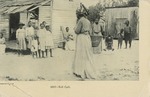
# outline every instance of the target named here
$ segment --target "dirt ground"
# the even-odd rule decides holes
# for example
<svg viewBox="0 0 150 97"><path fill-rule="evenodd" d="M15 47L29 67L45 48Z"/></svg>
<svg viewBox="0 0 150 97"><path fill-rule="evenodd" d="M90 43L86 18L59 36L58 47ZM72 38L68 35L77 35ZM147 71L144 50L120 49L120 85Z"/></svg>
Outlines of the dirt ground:
<svg viewBox="0 0 150 97"><path fill-rule="evenodd" d="M0 80L5 81L9 80L15 81L13 80L24 81L39 81L43 80L54 81L79 81L82 79L75 77L72 73L72 64L74 57L74 51L66 51L59 48L58 48L53 51L53 56L55 57L41 58L34 58L30 55L19 56L15 53L10 52L2 55L0 55ZM138 80L139 78L139 42L138 40L134 40L131 49L124 49L124 44L122 49L117 49L117 42L115 39L114 44L114 51L104 51L100 54L94 54L94 58L95 66L97 70L100 75L100 80L104 81L105 80L109 81L110 80ZM103 48L105 47L103 42Z"/></svg>

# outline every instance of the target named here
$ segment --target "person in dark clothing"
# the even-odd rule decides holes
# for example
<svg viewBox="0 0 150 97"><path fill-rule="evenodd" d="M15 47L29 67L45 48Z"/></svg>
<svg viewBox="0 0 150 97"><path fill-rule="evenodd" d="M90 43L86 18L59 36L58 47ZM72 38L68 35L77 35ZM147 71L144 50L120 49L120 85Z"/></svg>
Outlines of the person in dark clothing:
<svg viewBox="0 0 150 97"><path fill-rule="evenodd" d="M108 35L105 40L106 48L105 50L104 48L105 52L107 48L107 50L113 50L111 51L115 50L113 48L113 37L110 35Z"/></svg>
<svg viewBox="0 0 150 97"><path fill-rule="evenodd" d="M121 49L122 47L123 37L124 39L123 32L123 28L122 30L121 28L120 33L118 33L118 49Z"/></svg>
<svg viewBox="0 0 150 97"><path fill-rule="evenodd" d="M129 25L129 21L127 20L125 23L124 32L124 36L125 44L125 48L126 50L129 42L129 48L131 48L132 41L132 37L131 28Z"/></svg>

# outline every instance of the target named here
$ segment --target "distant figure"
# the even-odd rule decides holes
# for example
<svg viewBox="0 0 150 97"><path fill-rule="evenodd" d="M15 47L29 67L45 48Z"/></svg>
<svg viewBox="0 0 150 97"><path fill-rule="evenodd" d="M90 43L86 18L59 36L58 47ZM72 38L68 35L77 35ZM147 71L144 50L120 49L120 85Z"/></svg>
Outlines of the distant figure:
<svg viewBox="0 0 150 97"><path fill-rule="evenodd" d="M26 35L27 43L27 47L30 53L31 53L31 48L32 38L34 37L35 33L34 28L32 26L32 22L30 20L28 23L28 27L26 29Z"/></svg>
<svg viewBox="0 0 150 97"><path fill-rule="evenodd" d="M111 51L115 50L113 48L113 37L110 35L108 35L105 40L106 48L107 49L103 49L106 51L107 50L113 50Z"/></svg>
<svg viewBox="0 0 150 97"><path fill-rule="evenodd" d="M40 26L40 28L37 35L38 35L38 41L39 47L38 54L39 52L39 57L42 57L44 58L45 46L46 30L44 24L41 23ZM43 56L41 56L41 55L42 55Z"/></svg>
<svg viewBox="0 0 150 97"><path fill-rule="evenodd" d="M122 44L124 36L123 33L123 28L122 30L121 28L120 33L118 33L118 49L121 49L122 48Z"/></svg>
<svg viewBox="0 0 150 97"><path fill-rule="evenodd" d="M93 35L96 36L101 36L100 40L101 40L98 47L93 47L93 53L96 54L100 54L102 50L102 45L101 44L103 35L102 37L102 28L100 24L99 23L99 19L96 19L94 24L93 25Z"/></svg>
<svg viewBox="0 0 150 97"><path fill-rule="evenodd" d="M27 30L23 29L24 24L23 23L19 23L19 27L17 31L16 32L16 37L18 45L18 50L19 48L18 52L18 56L19 55L23 54L23 51L26 50L26 42L25 41L26 31Z"/></svg>
<svg viewBox="0 0 150 97"><path fill-rule="evenodd" d="M5 42L5 38L4 38L2 33L0 33L0 54L4 54L5 52L6 47Z"/></svg>
<svg viewBox="0 0 150 97"><path fill-rule="evenodd" d="M75 50L74 36L70 33L69 28L70 27L66 27L66 31L64 35L65 41L65 50L70 50L71 51Z"/></svg>
<svg viewBox="0 0 150 97"><path fill-rule="evenodd" d="M132 41L132 37L131 28L129 25L129 21L127 21L129 20L125 21L124 33L125 45L125 49L127 49L128 43L129 41L129 48L131 48Z"/></svg>
<svg viewBox="0 0 150 97"><path fill-rule="evenodd" d="M31 50L33 58L36 57L37 59L38 54L37 56L38 50L38 43L37 36L35 35L31 38L34 38L32 40L31 47L32 45Z"/></svg>
<svg viewBox="0 0 150 97"><path fill-rule="evenodd" d="M46 44L45 43L46 53L46 57L48 57L48 50L50 53L50 57L53 57L52 50L54 47L53 35L51 31L50 30L50 25L46 25L45 28L46 26L46 40L45 38Z"/></svg>

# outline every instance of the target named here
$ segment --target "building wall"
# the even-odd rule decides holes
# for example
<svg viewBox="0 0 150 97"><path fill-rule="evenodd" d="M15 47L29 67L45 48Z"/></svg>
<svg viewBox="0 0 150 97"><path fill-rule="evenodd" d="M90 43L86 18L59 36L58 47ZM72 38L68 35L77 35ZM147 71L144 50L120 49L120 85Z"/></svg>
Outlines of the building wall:
<svg viewBox="0 0 150 97"><path fill-rule="evenodd" d="M73 28L75 27L76 23L76 10L79 6L79 0L71 0L73 1L65 0L54 0L53 4L52 17L52 30L54 37L54 41L57 47L59 43L63 41L63 32L64 32L66 27L69 27L70 28L70 32L74 34L74 32Z"/></svg>
<svg viewBox="0 0 150 97"><path fill-rule="evenodd" d="M116 24L119 20L119 23L121 20L123 24L124 22L124 20L128 19L130 22L130 26L133 28L138 25L138 24L136 26L134 22L136 21L138 22L138 20L134 20L135 16L134 18L133 13L135 10L138 17L138 7L127 7L125 8L112 8L106 9L106 14L105 12L106 16L105 14L106 21L106 25L105 29L108 35L108 33L109 33L115 36L113 37L116 37L116 35L118 32L116 30ZM137 34L134 36L137 38L139 37L138 34L139 33L137 29L136 32L133 33ZM133 25L134 27L132 27ZM138 30L138 27L137 28Z"/></svg>
<svg viewBox="0 0 150 97"><path fill-rule="evenodd" d="M9 15L0 15L0 33L4 33L4 37L6 38L7 41L9 38Z"/></svg>

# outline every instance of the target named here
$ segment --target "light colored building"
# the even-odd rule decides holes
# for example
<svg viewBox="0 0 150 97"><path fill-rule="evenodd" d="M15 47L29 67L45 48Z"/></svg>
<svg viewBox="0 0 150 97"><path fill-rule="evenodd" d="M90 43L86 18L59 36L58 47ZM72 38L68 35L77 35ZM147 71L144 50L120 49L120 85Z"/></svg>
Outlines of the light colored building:
<svg viewBox="0 0 150 97"><path fill-rule="evenodd" d="M23 0L16 0L18 1L11 4L5 6L0 9L1 15L3 18L6 17L8 17L4 19L0 18L0 21L4 21L6 23L2 23L8 27L3 27L0 25L1 26L0 28L7 29L7 33L6 38L13 39L15 39L15 34L16 30L18 27L19 22L22 22L26 24L29 22L27 21L32 21L36 23L34 24L38 27L41 22L46 21L46 23L50 24L51 28L52 31L54 35L54 39L56 46L62 41L62 28L65 29L65 27L69 27L72 32L73 32L73 28L75 27L76 23L76 10L79 6L80 2L79 0L27 0L21 1Z"/></svg>

